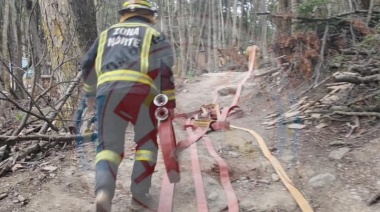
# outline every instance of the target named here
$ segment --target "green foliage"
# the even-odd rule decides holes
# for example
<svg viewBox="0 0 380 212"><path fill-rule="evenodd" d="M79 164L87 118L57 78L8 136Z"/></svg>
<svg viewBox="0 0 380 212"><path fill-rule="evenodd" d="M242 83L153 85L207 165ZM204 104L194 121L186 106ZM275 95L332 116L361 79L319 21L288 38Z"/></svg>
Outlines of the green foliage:
<svg viewBox="0 0 380 212"><path fill-rule="evenodd" d="M377 24L374 28L374 29L376 32L376 33L380 34L380 24ZM379 18L380 20L380 17Z"/></svg>
<svg viewBox="0 0 380 212"><path fill-rule="evenodd" d="M299 14L303 16L310 16L315 8L319 6L325 5L330 1L326 0L309 0L300 4L299 8L298 9Z"/></svg>
<svg viewBox="0 0 380 212"><path fill-rule="evenodd" d="M15 115L15 117L17 121L21 121L24 117L25 113L23 112L17 112Z"/></svg>
<svg viewBox="0 0 380 212"><path fill-rule="evenodd" d="M333 58L332 59L333 62L338 63L345 63L353 59L348 55L343 55L343 54L341 55L337 55Z"/></svg>
<svg viewBox="0 0 380 212"><path fill-rule="evenodd" d="M357 47L365 49L369 49L373 48L373 47L378 45L380 41L380 35L378 34L372 34L367 36L361 41L361 42L357 44Z"/></svg>

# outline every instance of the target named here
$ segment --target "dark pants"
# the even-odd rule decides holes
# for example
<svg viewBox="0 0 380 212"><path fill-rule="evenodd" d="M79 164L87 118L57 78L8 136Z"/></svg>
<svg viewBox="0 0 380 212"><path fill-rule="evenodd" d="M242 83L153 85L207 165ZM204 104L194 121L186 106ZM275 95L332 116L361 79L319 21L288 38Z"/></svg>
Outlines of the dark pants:
<svg viewBox="0 0 380 212"><path fill-rule="evenodd" d="M133 195L148 193L151 185L151 180L157 160L158 147L157 142L157 121L154 114L156 108L153 104L154 95L149 95L150 91L140 94L133 94L132 89L126 89L122 91L118 90L112 91L97 98L97 109L98 131L99 136L97 149L96 172L96 182L95 193L100 189L104 189L109 192L114 196L117 172L124 153L125 132L129 123L134 124L134 131L135 135L134 140L137 145L131 179L131 191Z"/></svg>

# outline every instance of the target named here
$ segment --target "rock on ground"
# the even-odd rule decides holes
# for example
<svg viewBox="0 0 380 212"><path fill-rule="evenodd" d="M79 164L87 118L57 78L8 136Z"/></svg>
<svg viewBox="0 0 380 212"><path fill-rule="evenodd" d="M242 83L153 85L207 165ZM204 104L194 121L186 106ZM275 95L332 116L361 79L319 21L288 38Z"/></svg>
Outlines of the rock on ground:
<svg viewBox="0 0 380 212"><path fill-rule="evenodd" d="M331 185L336 179L337 178L333 175L329 173L324 173L326 174L322 174L312 177L309 181L309 185L314 188L325 187L323 186Z"/></svg>

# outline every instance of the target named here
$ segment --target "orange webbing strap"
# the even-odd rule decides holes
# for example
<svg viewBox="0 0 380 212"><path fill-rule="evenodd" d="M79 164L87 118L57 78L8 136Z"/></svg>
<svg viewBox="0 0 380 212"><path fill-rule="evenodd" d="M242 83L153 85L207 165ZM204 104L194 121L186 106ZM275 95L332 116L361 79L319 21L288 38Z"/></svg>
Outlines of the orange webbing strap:
<svg viewBox="0 0 380 212"><path fill-rule="evenodd" d="M271 153L268 148L263 139L259 134L252 130L235 126L231 126L232 128L239 129L245 131L249 133L255 137L265 157L270 161L276 172L286 187L290 192L296 201L303 212L313 212L313 210L308 202L298 189L294 186L291 180L288 176L278 160Z"/></svg>

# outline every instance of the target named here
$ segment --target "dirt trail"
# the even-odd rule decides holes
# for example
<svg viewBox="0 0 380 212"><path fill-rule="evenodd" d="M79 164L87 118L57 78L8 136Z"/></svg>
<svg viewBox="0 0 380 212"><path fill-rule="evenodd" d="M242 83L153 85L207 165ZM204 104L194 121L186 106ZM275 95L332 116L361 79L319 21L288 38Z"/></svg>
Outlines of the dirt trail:
<svg viewBox="0 0 380 212"><path fill-rule="evenodd" d="M243 118L232 120L232 124L253 129L263 137L269 147L277 149L274 153L295 183L310 201L315 211L326 212L340 211L365 212L380 211L380 207L376 205L369 207L362 201L375 190L362 181L370 181L380 190L379 174L380 170L378 164L373 170L369 169L368 163L379 164L379 157L374 148L380 148L380 141L368 142L371 146L349 152L349 161L329 161L324 148L315 144L320 141L316 138L313 130L308 130L299 135L280 126L271 130L265 130L261 124L267 114L277 111L285 106L278 103L281 99L258 86L256 81L249 80L243 92L240 105L246 114ZM61 211L66 212L93 211L94 144L87 144L81 155L77 150L67 149L63 151L52 152L50 157L43 159L59 169L50 173L42 172L38 164L32 169L18 171L0 179L0 194L7 191L9 196L0 201L0 212L16 211L35 212ZM257 211L268 212L272 211L295 212L300 211L295 201L279 179L268 160L263 156L257 143L250 134L236 130L221 132L211 132L210 136L216 149L230 167L232 185L240 202L241 212ZM179 112L188 112L198 109L201 105L211 103L213 98L209 93L219 87L235 85L243 79L246 73L236 72L206 74L195 78L185 85L177 95ZM197 143L199 157L201 162L202 175L210 212L219 211L226 207L226 201L215 166L216 162L208 152L202 140ZM186 211L197 212L191 168L190 152L187 148L181 155L181 181L176 185L174 212ZM125 150L127 155L119 170L116 193L113 203L113 212L127 212L130 199L129 187L130 181L130 171L133 163L132 154L132 127L130 126L126 133L127 140ZM152 194L158 197L164 168L161 156L153 178ZM222 106L228 106L232 100L233 94L218 97L218 103ZM181 128L181 119L175 122L177 139L185 138L186 134ZM310 184L309 179L327 173L324 178L315 180ZM26 198L27 204L23 203L18 195ZM367 154L368 148L373 150ZM329 144L326 140L320 142ZM359 167L365 163L366 167Z"/></svg>

